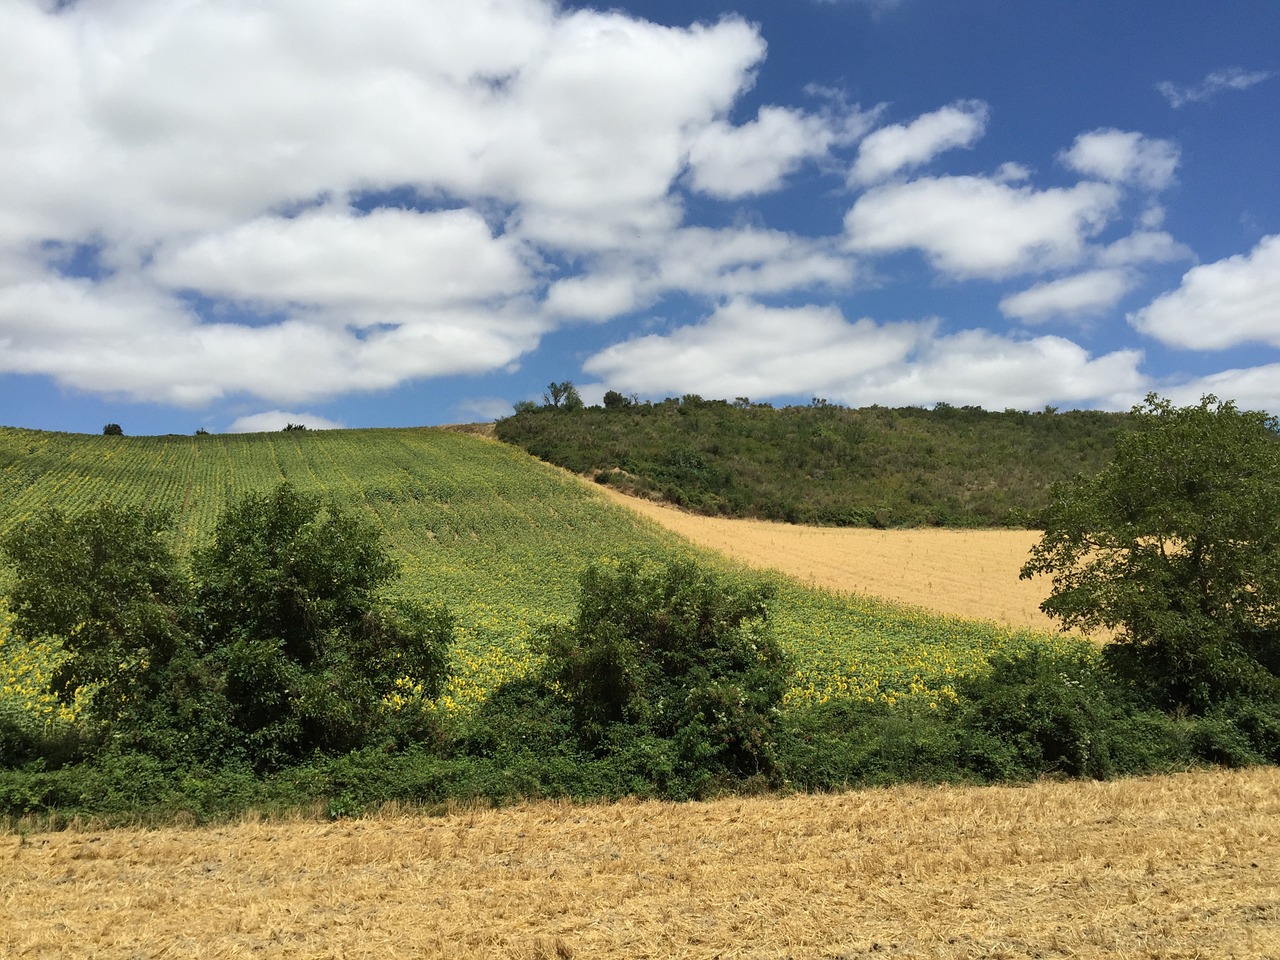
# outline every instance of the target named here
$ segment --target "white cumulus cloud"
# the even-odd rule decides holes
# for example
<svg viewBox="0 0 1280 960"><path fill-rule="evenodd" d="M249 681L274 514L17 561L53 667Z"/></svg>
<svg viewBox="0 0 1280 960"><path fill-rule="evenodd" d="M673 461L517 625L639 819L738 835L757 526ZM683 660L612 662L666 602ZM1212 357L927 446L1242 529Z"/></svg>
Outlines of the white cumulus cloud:
<svg viewBox="0 0 1280 960"><path fill-rule="evenodd" d="M556 281L547 292L546 309L561 316L600 320L646 307L668 292L678 292L718 299L745 295L758 296L818 288L848 288L856 275L854 260L833 241L809 239L782 231L747 226L728 228L688 227L654 236L650 245L602 257L582 274Z"/></svg>
<svg viewBox="0 0 1280 960"><path fill-rule="evenodd" d="M584 370L615 390L653 395L690 392L716 397L820 396L853 406L870 404L919 405L944 401L960 405L1033 409L1052 403L1113 405L1116 395L1142 390L1149 381L1139 372L1140 352L1119 351L1096 358L1073 342L1053 336L1023 341L978 329L941 336L937 320L884 324L865 318L851 323L834 307L775 308L740 298L718 309L702 323L633 339L602 350L584 363Z"/></svg>
<svg viewBox="0 0 1280 960"><path fill-rule="evenodd" d="M935 267L951 276L999 278L1052 266L1069 266L1083 258L1087 241L1105 225L1117 207L1120 192L1112 185L1088 181L1069 188L1033 189L979 176L926 178L876 187L863 194L844 217L850 249L862 253L884 253L913 249L921 250Z"/></svg>
<svg viewBox="0 0 1280 960"><path fill-rule="evenodd" d="M1129 322L1139 331L1172 346L1190 349L1223 349L1248 343L1263 343L1280 347L1280 234L1263 238L1249 253L1194 267L1185 274L1179 287L1155 299L1152 303L1129 316Z"/></svg>
<svg viewBox="0 0 1280 960"><path fill-rule="evenodd" d="M693 142L689 156L692 186L697 190L720 198L734 198L769 192L780 188L787 176L807 161L825 157L832 147L853 142L870 126L872 116L855 109L843 114L809 114L787 108L767 106L760 108L756 120L739 126L720 121L708 125Z"/></svg>
<svg viewBox="0 0 1280 960"><path fill-rule="evenodd" d="M989 107L981 101L965 100L954 103L934 112L922 115L908 125L896 124L877 129L862 140L857 157L848 177L851 184L867 184L885 179L900 171L924 164L943 151L970 146L984 134L989 115Z"/></svg>
<svg viewBox="0 0 1280 960"><path fill-rule="evenodd" d="M1173 184L1180 156L1177 146L1170 141L1148 137L1136 132L1107 129L1100 129L1078 136L1070 149L1062 154L1061 159L1070 168L1085 175L1119 183L1132 183L1150 190L1164 190Z"/></svg>
<svg viewBox="0 0 1280 960"><path fill-rule="evenodd" d="M207 233L192 241L172 244L158 253L148 272L163 285L246 301L283 307L295 303L341 308L353 321L364 311L388 307L410 307L423 310L517 295L533 285L519 244L508 237L495 238L482 218L471 209L423 213L394 209L378 209L360 217L348 209L316 209L292 218L260 217L228 230Z"/></svg>
<svg viewBox="0 0 1280 960"><path fill-rule="evenodd" d="M1040 323L1055 317L1071 318L1098 314L1112 307L1135 286L1134 278L1127 271L1116 269L1100 269L1077 274L1036 285L1029 289L1001 299L999 306L1002 313L1029 323Z"/></svg>
<svg viewBox="0 0 1280 960"><path fill-rule="evenodd" d="M737 168L718 167L724 190L762 189L770 179L860 132L857 109L813 115L767 105L740 130L724 123L766 52L758 28L735 16L682 28L662 26L621 12L566 9L549 0L387 0L372 7L357 0L291 0L197 4L136 0L129 3L0 3L0 182L0 372L34 373L86 391L192 406L249 394L283 406L433 376L504 369L535 347L557 313L539 302L544 290L601 258L649 260L684 217L678 186L696 144L728 137ZM629 298L626 277L614 284L609 306L597 291L561 289L567 313L619 310ZM723 264L722 285L768 288L770 263ZM70 277L61 251L93 250L97 269ZM811 275L838 272L805 254L783 262Z"/></svg>

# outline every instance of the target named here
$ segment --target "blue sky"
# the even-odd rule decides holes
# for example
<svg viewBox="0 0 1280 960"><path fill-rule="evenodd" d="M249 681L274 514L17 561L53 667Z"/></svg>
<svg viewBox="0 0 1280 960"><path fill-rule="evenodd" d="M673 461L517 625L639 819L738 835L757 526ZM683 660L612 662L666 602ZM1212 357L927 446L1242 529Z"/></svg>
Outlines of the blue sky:
<svg viewBox="0 0 1280 960"><path fill-rule="evenodd" d="M176 4L168 0L8 0L0 18L0 424L91 433L114 421L131 434L337 426L400 426L494 419L566 378L594 402L609 388L651 400L688 393L786 404L818 397L845 404L1126 409L1152 390L1186 403L1208 394L1280 413L1280 3L1173 0L841 0L629 2L607 7L525 0L229 0Z"/></svg>

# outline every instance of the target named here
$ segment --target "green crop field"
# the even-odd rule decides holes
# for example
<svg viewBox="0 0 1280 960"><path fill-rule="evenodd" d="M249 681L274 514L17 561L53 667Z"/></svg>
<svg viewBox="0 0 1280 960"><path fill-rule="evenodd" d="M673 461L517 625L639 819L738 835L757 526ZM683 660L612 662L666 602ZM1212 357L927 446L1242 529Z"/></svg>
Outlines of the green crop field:
<svg viewBox="0 0 1280 960"><path fill-rule="evenodd" d="M602 497L589 486L509 446L465 433L434 429L299 431L252 435L121 437L60 434L0 428L0 532L50 506L72 513L103 500L171 509L178 550L186 553L209 535L224 504L233 497L288 481L300 490L330 495L378 524L403 570L397 590L450 606L459 621L453 677L435 708L451 712L469 707L504 679L522 675L535 663L538 631L573 614L578 574L594 560L634 553L694 552L693 547ZM979 668L994 651L1036 643L1075 643L977 622L933 615L876 600L826 593L781 580L772 620L786 646L796 654L798 666L789 702L842 698L892 701L912 695L932 704L950 695L954 680ZM22 712L55 724L72 716L39 692L58 653L55 643L29 648L12 636L12 620L0 600L0 710ZM732 576L763 576L730 567L727 560L702 554ZM402 702L413 702L416 693L406 686Z"/></svg>

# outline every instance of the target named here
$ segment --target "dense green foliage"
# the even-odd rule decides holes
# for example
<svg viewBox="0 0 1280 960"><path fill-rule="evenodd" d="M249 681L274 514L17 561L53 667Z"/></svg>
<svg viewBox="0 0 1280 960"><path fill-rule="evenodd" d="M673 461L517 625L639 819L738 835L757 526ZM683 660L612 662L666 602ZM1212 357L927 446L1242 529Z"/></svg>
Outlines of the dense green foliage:
<svg viewBox="0 0 1280 960"><path fill-rule="evenodd" d="M78 513L105 499L135 511L155 507L173 512L175 550L181 558L209 543L226 502L288 482L302 495L322 495L377 527L400 572L388 594L446 604L457 620L450 675L437 706L446 714L468 710L505 680L527 675L541 662L535 641L547 626L570 621L576 608L579 575L603 557L683 555L746 580L760 580L684 543L563 474L506 445L461 433L429 429L279 432L237 435L108 438L0 429L0 532L53 506ZM837 697L889 701L909 695L947 697L956 678L978 671L994 652L1047 641L994 624L943 616L871 598L812 590L767 577L778 593L771 620L775 636L798 665L787 698L789 705ZM3 646L5 615L0 601L0 687L0 713L18 699L56 717L60 708L40 695L44 666ZM407 710L424 699L424 693L407 686L395 694Z"/></svg>
<svg viewBox="0 0 1280 960"><path fill-rule="evenodd" d="M659 497L697 512L825 525L892 527L922 526L1034 526L1054 480L1098 471L1111 457L1116 435L1130 427L1124 415L1095 412L994 412L941 405L934 409L846 408L817 400L810 406L778 409L740 399L731 404L688 396L655 404L634 402L614 393L603 407L526 406L496 425L498 436L545 460L632 492Z"/></svg>
<svg viewBox="0 0 1280 960"><path fill-rule="evenodd" d="M1206 397L1195 406L1177 407L1152 395L1132 413L1137 430L1122 439L1112 463L1095 476L1054 487L1043 536L1022 574L1051 573L1054 589L1042 608L1069 627L1116 629L1119 636L1108 652L1125 675L1151 692L1162 705L1204 710L1238 696L1273 702L1280 698L1280 445L1275 418Z"/></svg>
<svg viewBox="0 0 1280 960"><path fill-rule="evenodd" d="M56 511L20 522L0 544L15 566L14 603L16 635L29 641L59 636L64 657L52 677L52 692L65 702L86 701L79 727L107 736L98 750L138 750L179 762L244 760L259 769L278 767L316 752L341 753L399 733L406 717L388 708L388 700L402 681L437 695L444 673L453 622L443 610L427 611L403 602L392 608L381 603L377 592L396 572L374 529L335 506L297 493L285 483L270 494L250 495L226 509L211 544L196 555L191 580L164 541L162 516L104 504L76 517Z"/></svg>
<svg viewBox="0 0 1280 960"><path fill-rule="evenodd" d="M597 750L606 750L620 740L647 739L665 779L668 774L686 783L723 774L748 775L771 771L775 767L774 718L790 680L789 661L767 628L769 591L760 584L734 584L705 571L689 559L654 567L634 560L593 566L582 575L577 614L572 622L550 633L545 675L569 702L580 739Z"/></svg>
<svg viewBox="0 0 1280 960"><path fill-rule="evenodd" d="M68 657L52 674L51 689L67 705L84 695L94 719L108 724L133 701L135 692L154 693L169 664L186 644L182 616L191 602L190 590L164 534L169 524L168 515L156 510L131 511L105 503L82 515L70 516L57 508L32 516L0 539L0 556L7 555L18 571L10 599L17 633L31 641L58 637Z"/></svg>

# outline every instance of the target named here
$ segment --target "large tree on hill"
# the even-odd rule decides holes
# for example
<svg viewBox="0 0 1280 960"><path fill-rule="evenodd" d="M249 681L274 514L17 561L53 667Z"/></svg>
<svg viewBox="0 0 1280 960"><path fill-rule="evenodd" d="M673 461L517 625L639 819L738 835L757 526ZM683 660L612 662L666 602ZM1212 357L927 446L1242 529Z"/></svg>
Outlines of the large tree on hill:
<svg viewBox="0 0 1280 960"><path fill-rule="evenodd" d="M583 410L584 402L571 380L562 382L553 382L548 385L548 392L544 394L544 404L548 407L570 411Z"/></svg>
<svg viewBox="0 0 1280 960"><path fill-rule="evenodd" d="M1041 573L1052 576L1052 592L1041 608L1067 627L1114 629L1118 636L1107 652L1113 663L1168 705L1203 710L1235 696L1274 697L1280 690L1280 445L1275 416L1241 410L1210 395L1194 406L1178 407L1152 394L1132 412L1139 429L1120 439L1113 462L1095 477L1055 486L1044 521L1045 534L1021 572L1024 579Z"/></svg>

